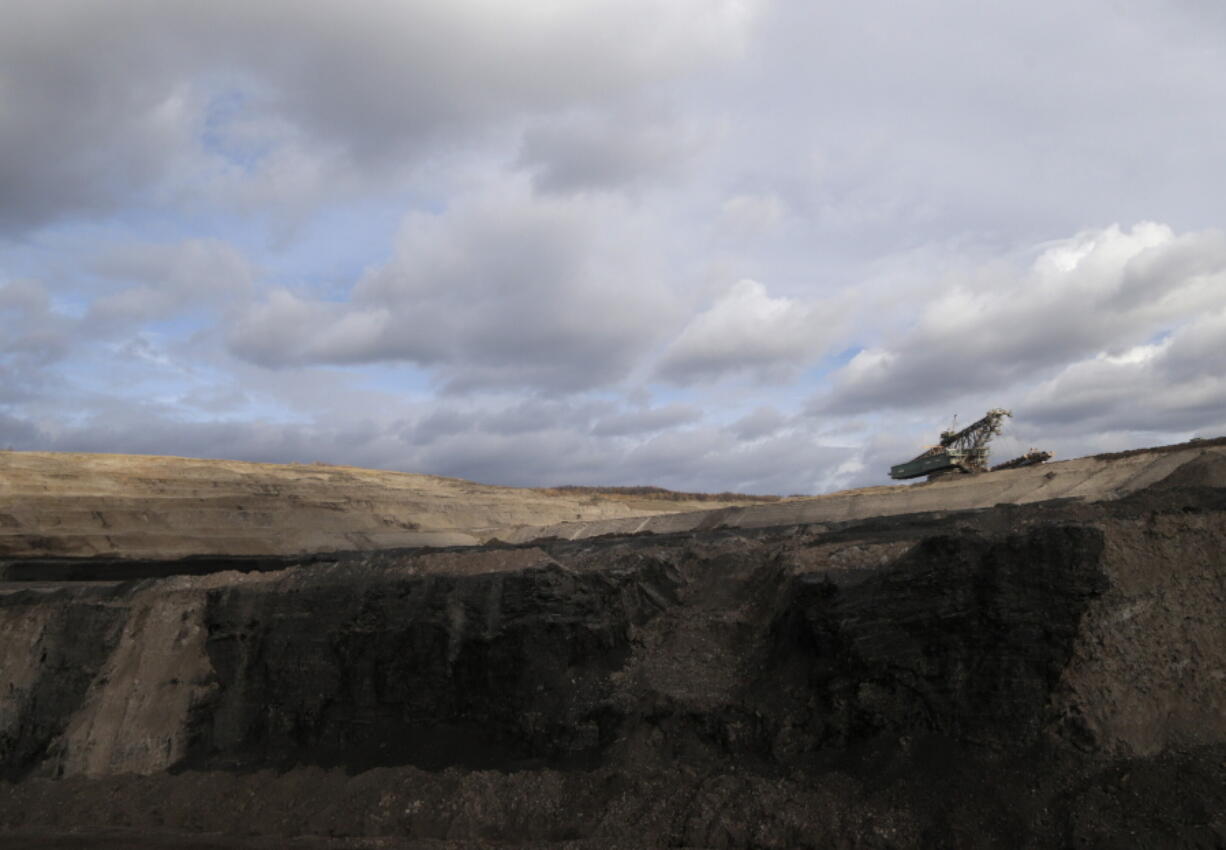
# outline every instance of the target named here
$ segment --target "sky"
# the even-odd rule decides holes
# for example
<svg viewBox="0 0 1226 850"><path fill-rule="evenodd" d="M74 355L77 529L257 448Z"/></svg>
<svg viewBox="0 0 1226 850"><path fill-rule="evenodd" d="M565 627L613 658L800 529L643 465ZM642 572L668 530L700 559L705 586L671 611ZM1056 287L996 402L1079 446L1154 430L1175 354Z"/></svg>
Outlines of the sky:
<svg viewBox="0 0 1226 850"><path fill-rule="evenodd" d="M653 485L685 490L796 494L889 483L888 466L914 457L954 420L967 424L995 406L1012 410L993 460L1041 447L1062 458L1226 434L1226 13L1220 0L1033 0L1027 3L770 0L211 0L0 0L0 448L333 463L445 475L502 485Z"/></svg>

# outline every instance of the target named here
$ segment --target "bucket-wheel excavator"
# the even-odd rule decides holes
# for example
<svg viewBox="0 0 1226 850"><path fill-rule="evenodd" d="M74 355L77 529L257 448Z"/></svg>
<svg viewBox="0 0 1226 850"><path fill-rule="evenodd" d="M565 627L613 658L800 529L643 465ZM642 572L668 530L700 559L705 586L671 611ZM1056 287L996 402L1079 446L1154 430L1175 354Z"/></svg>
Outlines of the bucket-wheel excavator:
<svg viewBox="0 0 1226 850"><path fill-rule="evenodd" d="M939 444L929 448L912 460L890 467L890 478L902 480L928 475L930 479L953 473L979 473L988 471L988 445L992 438L1000 433L1003 419L1013 415L1009 410L998 408L989 411L981 419L958 431L951 429L942 432ZM1052 456L1050 452L1032 449L1025 454L992 468L992 471L1022 467L1044 462Z"/></svg>

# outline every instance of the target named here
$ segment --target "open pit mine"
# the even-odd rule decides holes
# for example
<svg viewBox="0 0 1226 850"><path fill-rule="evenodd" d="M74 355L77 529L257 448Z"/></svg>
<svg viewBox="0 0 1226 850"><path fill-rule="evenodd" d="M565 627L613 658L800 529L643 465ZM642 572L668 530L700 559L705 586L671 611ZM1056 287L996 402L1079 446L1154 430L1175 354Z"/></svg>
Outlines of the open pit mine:
<svg viewBox="0 0 1226 850"><path fill-rule="evenodd" d="M580 848L1209 848L1226 846L1226 438L804 498L697 497L642 490L511 490L446 479L315 465L278 466L141 457L0 452L0 846L19 848L469 848L494 846Z"/></svg>

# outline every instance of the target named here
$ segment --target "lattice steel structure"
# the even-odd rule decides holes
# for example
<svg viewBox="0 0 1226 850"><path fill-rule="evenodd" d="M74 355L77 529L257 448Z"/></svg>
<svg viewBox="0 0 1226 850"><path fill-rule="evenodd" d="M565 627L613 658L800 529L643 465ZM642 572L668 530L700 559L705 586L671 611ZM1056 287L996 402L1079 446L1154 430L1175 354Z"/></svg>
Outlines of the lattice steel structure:
<svg viewBox="0 0 1226 850"><path fill-rule="evenodd" d="M988 411L981 419L958 431L948 430L942 432L939 445L931 447L914 459L905 463L893 466L890 471L890 476L895 479L908 479L924 475L935 476L951 472L975 473L987 471L988 445L992 438L1001 432L1003 419L1012 416L1011 411L999 408Z"/></svg>

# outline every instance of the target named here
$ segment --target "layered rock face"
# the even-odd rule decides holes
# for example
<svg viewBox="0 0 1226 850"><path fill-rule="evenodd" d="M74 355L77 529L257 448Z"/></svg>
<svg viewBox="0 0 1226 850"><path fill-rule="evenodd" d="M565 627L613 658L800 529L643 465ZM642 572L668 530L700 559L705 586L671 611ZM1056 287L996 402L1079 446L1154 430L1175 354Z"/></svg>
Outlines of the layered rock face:
<svg viewBox="0 0 1226 850"><path fill-rule="evenodd" d="M458 479L318 464L269 464L148 456L0 451L0 558L111 556L122 558L175 558L190 555L278 555L389 547L474 545L498 534L509 536L522 526L643 516L754 502L753 497L699 498L694 494L532 489L488 486Z"/></svg>
<svg viewBox="0 0 1226 850"><path fill-rule="evenodd" d="M20 847L75 831L145 846L358 846L776 847L1215 847L1226 840L1226 463L1202 451L1124 498L1096 503L1058 501L971 511L909 514L843 523L798 524L436 550L414 549L259 562L260 569L125 581L9 582L0 596L0 838ZM152 577L174 572L173 562L132 562Z"/></svg>
<svg viewBox="0 0 1226 850"><path fill-rule="evenodd" d="M496 487L434 476L312 464L279 465L163 457L0 451L0 562L51 557L175 558L205 555L260 557L399 547L437 547L529 542L542 537L577 539L615 534L700 532L720 527L757 528L837 522L921 512L941 512L1057 500L1110 501L1144 489L1190 463L1226 460L1226 437L1215 440L1113 455L1085 458L977 476L951 476L923 484L873 487L813 497L787 498L645 492L647 488L564 488L548 490Z"/></svg>

